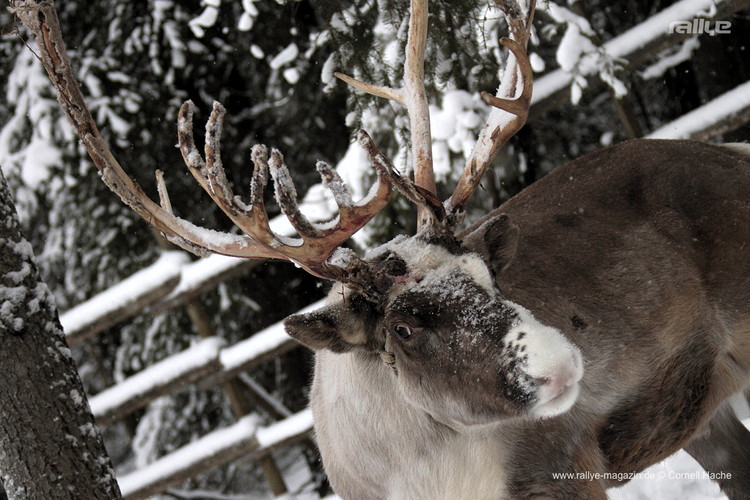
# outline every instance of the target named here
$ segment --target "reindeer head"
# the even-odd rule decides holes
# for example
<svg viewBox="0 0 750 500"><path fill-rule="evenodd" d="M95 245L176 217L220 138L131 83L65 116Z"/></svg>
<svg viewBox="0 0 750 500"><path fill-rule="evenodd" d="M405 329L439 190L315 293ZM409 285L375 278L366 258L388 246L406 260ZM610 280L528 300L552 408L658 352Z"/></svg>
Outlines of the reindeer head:
<svg viewBox="0 0 750 500"><path fill-rule="evenodd" d="M311 313L292 316L285 321L286 330L302 343L315 350L323 349L379 358L393 369L386 375L394 377L402 397L446 425L457 427L491 423L512 416L550 417L568 410L576 400L582 369L581 352L554 329L540 323L524 308L505 299L495 282L494 273L510 261L517 232L503 215L479 228L481 236L470 242L472 249L452 238L436 239L430 230L413 237L399 237L371 252L365 259L374 273L382 274L389 286L376 301L342 285L333 288L327 306Z"/></svg>

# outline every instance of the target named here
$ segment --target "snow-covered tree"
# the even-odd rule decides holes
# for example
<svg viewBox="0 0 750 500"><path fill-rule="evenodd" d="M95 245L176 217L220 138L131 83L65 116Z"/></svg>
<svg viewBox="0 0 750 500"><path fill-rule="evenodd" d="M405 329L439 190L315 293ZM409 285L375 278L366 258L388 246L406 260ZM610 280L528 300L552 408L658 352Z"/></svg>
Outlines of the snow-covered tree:
<svg viewBox="0 0 750 500"><path fill-rule="evenodd" d="M83 498L110 500L121 498L112 465L88 404L85 392L60 325L54 299L38 273L31 246L22 234L11 193L0 170L0 318L0 372L3 382L0 386L0 476L9 499L45 500L51 498L76 500Z"/></svg>

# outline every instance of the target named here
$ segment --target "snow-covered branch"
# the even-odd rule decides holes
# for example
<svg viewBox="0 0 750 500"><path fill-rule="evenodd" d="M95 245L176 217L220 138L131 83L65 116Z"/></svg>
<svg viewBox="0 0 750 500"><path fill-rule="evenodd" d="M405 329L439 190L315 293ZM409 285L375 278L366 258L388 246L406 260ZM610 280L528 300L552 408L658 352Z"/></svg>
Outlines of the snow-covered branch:
<svg viewBox="0 0 750 500"><path fill-rule="evenodd" d="M729 91L688 113L648 134L648 138L673 139L690 139L704 141L716 136L733 130L750 121L750 81Z"/></svg>
<svg viewBox="0 0 750 500"><path fill-rule="evenodd" d="M603 44L601 48L610 60L626 60L629 67L635 67L667 48L683 41L685 36L670 32L670 24L681 21L690 21L699 17L709 20L720 20L750 5L750 0L682 0L670 6L616 37ZM533 118L556 107L569 99L571 88L577 77L592 77L598 73L598 67L593 64L578 68L581 72L577 75L561 69L550 72L535 81L531 112Z"/></svg>

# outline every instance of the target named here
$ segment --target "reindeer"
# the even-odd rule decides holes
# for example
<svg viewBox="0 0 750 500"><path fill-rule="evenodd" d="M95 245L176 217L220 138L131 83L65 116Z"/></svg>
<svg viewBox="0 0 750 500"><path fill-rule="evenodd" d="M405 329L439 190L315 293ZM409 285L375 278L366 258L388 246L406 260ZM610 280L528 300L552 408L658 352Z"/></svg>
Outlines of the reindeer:
<svg viewBox="0 0 750 500"><path fill-rule="evenodd" d="M526 12L512 1L500 2L513 38L501 41L512 54L497 96L483 95L493 108L455 192L443 203L435 197L422 66L427 20L427 0L413 0L403 89L376 86L338 75L357 89L404 103L410 115L416 182L401 177L363 131L358 138L378 172L378 183L366 200L355 204L330 166L318 164L325 183L331 186L340 209L338 219L321 228L301 215L281 153L258 146L253 151L254 173L249 204L235 196L220 166L221 105L216 104L206 128L205 159L193 143L191 102L183 105L178 122L179 147L192 174L244 235L211 233L173 215L164 182L159 180L161 204L153 203L125 173L102 140L71 73L54 10L49 3L12 2L18 15L37 35L44 63L61 96L60 101L109 187L145 219L178 245L200 254L214 252L242 257L290 260L314 275L336 282L323 309L289 317L285 324L289 333L317 353L311 401L323 464L338 495L354 499L492 499L505 498L606 499L606 488L625 483L630 476L684 447L708 471L721 472L720 487L733 499L750 497L750 434L732 412L729 401L748 389L750 374L750 146L714 146L695 142L634 140L594 152L554 171L463 231L456 231L465 205L498 149L525 124L530 101L532 72L525 51L534 5ZM361 257L339 246L384 207L394 186L418 206L419 230L413 237L401 236ZM300 235L300 243L288 243L270 230L261 195L270 175L275 179L277 201ZM581 479L556 479L554 474L587 474Z"/></svg>

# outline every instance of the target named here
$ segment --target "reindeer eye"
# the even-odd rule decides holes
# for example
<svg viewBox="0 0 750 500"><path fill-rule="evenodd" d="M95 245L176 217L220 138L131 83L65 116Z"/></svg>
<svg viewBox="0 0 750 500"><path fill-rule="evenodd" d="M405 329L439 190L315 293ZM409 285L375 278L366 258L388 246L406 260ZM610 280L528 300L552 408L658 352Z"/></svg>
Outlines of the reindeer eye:
<svg viewBox="0 0 750 500"><path fill-rule="evenodd" d="M393 333L394 333L404 340L406 340L410 338L412 334L412 328L408 324L404 323L398 323L392 327Z"/></svg>

